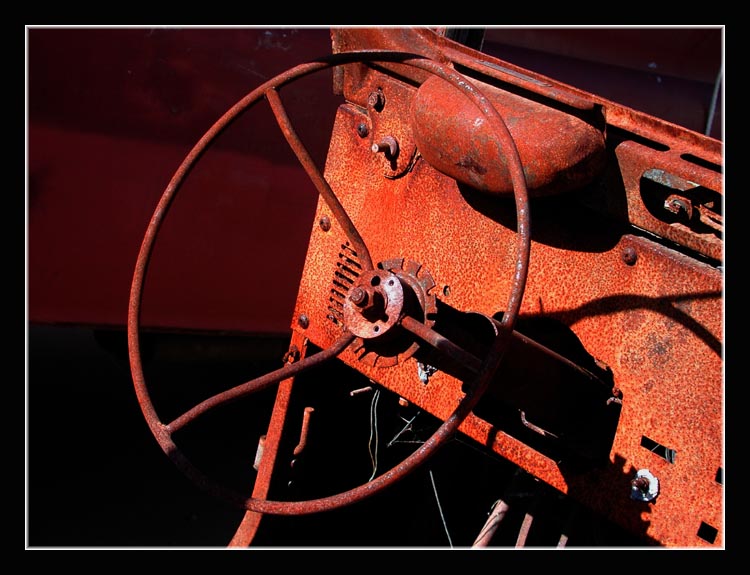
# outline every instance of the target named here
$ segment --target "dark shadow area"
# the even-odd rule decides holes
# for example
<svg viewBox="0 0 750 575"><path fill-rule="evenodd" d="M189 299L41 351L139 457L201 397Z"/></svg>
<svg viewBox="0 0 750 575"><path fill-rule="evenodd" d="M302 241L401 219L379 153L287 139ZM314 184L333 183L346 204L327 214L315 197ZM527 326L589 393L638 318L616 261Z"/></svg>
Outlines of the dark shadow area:
<svg viewBox="0 0 750 575"><path fill-rule="evenodd" d="M600 203L605 200L597 195L598 186L593 184L585 188L575 191L547 197L537 197L530 199L529 208L531 215L531 232L533 241L563 250L590 253L601 253L611 250L617 243L627 228L612 221L603 218L584 205L583 201L590 197L596 197ZM458 185L464 199L472 208L508 229L516 230L517 226L516 207L513 198L500 197L481 192L463 184ZM608 193L607 200L614 194Z"/></svg>
<svg viewBox="0 0 750 575"><path fill-rule="evenodd" d="M694 333L717 355L723 355L723 348L722 343L718 338L686 312L680 309L681 304L694 300L711 299L721 300L724 296L722 292L700 292L670 297L660 297L639 296L627 294L619 294L598 299L578 308L557 313L550 313L549 317L559 321L566 325L571 325L582 317L588 317L613 313L624 310L648 309L659 313L673 320Z"/></svg>
<svg viewBox="0 0 750 575"><path fill-rule="evenodd" d="M595 468L608 464L619 418L621 396L615 387L612 373L590 356L573 332L565 326L548 318L519 318L515 325L517 331L567 360L569 364L518 339L511 340L497 377L474 410L475 414L555 461L561 469L581 470Z"/></svg>
<svg viewBox="0 0 750 575"><path fill-rule="evenodd" d="M75 327L31 325L28 336L27 425L27 546L32 548L227 547L244 512L206 494L187 480L160 450L141 414L130 377L124 333ZM461 436L454 438L422 466L390 489L363 501L335 511L306 516L264 516L254 547L468 547L479 533L496 500L505 496L512 508L491 546L513 547L527 511L534 509L535 519L526 546L557 546L563 531L572 533L566 543L571 547L644 545L642 541L530 477L519 485L517 466L486 452ZM351 391L372 383L335 360L297 378L270 495L273 500L295 500L322 497L356 487L400 462L434 432L440 422L413 406L403 406L393 394L375 385L370 393L351 395ZM287 339L167 333L147 335L143 353L155 405L171 417L211 394L277 368L288 343ZM218 409L174 437L193 462L213 478L239 489L254 480L253 462L259 434L268 423L274 392L259 393ZM304 452L294 459L291 451L298 441L303 408L314 407ZM575 517L576 535L567 526L569 517Z"/></svg>

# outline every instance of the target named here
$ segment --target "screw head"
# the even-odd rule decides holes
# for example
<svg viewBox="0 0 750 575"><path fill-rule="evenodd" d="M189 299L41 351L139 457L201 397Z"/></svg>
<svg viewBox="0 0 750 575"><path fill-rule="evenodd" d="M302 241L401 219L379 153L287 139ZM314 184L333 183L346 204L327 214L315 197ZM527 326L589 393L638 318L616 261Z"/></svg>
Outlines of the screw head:
<svg viewBox="0 0 750 575"><path fill-rule="evenodd" d="M360 307L365 305L368 299L368 295L366 291L360 287L356 285L351 291L349 298L351 302Z"/></svg>
<svg viewBox="0 0 750 575"><path fill-rule="evenodd" d="M623 249L621 255L622 261L626 264L631 266L635 264L637 260L637 253L635 249L631 247L627 247Z"/></svg>
<svg viewBox="0 0 750 575"><path fill-rule="evenodd" d="M363 138L367 137L369 133L369 129L366 123L364 122L360 122L357 126L356 130L357 130L358 135L362 138Z"/></svg>
<svg viewBox="0 0 750 575"><path fill-rule="evenodd" d="M305 314L301 314L298 318L298 325L304 329L305 329L310 326L309 325L309 319L307 315Z"/></svg>

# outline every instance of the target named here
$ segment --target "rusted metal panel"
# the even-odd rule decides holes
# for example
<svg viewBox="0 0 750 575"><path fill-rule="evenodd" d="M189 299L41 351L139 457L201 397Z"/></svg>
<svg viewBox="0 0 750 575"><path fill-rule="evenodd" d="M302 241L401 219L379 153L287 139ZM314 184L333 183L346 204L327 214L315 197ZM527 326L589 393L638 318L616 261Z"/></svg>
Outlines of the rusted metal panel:
<svg viewBox="0 0 750 575"><path fill-rule="evenodd" d="M613 374L612 409L618 410L616 431L609 444L608 463L591 470L568 468L543 448L533 447L504 430L505 421L488 421L472 413L460 428L463 433L648 540L671 546L721 546L721 534L709 541L699 535L703 529L722 531L722 428L722 273L719 268L634 234L627 224L604 219L564 197L541 198L532 204L532 256L521 318L549 318L570 329L593 358ZM436 300L459 310L497 316L508 290L515 255L512 205L459 184L420 157L403 177L391 180L383 175L381 162L356 127L369 122L366 109L345 104L338 112L325 173L361 234L375 263L399 256L422 264L434 280ZM342 329L331 302L332 279L348 240L335 223L326 230L314 225L295 313L309 318L303 333L318 346L326 347ZM462 381L440 370L426 384L420 379L416 361L373 365L361 361L351 348L341 356L346 362L378 383L445 420L463 398ZM658 504L631 499L632 480L641 469L649 469L659 480ZM385 91L385 100L405 110L409 104ZM702 177L714 190L721 187L710 169ZM637 181L625 185L629 197L640 193ZM503 366L514 368L507 359L499 370L496 385L503 386ZM332 215L321 203L315 222ZM647 129L652 135L673 130L653 125ZM628 143L620 145L626 166ZM631 164L644 165L641 155Z"/></svg>
<svg viewBox="0 0 750 575"><path fill-rule="evenodd" d="M41 323L124 326L127 318L121 303L126 299L131 269L150 210L177 163L203 131L229 106L260 82L304 60L331 52L332 30L325 28L81 28L37 28L28 30L28 236L29 320ZM269 115L261 113L225 135L205 160L210 169L197 170L191 193L185 193L171 234L165 234L152 288L154 305L146 307L144 321L156 328L283 334L292 310L307 239L303 232L316 204L283 141L268 136L278 130ZM500 43L536 49L526 68L567 72L582 85L594 80L579 56L600 60L604 73L595 78L605 86L617 82L626 95L666 113L682 115L690 128L701 123L704 106L690 92L673 88L668 80L679 76L708 82L720 65L721 30L657 29L518 29L488 28L485 42L488 52ZM323 161L334 107L330 77L321 74L288 104L312 154ZM416 50L415 39L404 31L358 28L333 30L334 44L343 50L386 46L381 35L389 33L406 38L397 48ZM653 85L659 73L666 76L655 93L646 91L647 81L637 83L610 75L636 63L641 67L655 61ZM282 259L261 287L251 273L263 264L256 254L277 251ZM534 73L509 62L502 66L517 76L523 72L529 86L542 86ZM264 214L249 225L239 214ZM264 300L263 309L250 309L247 300ZM468 51L452 44L451 49L462 54Z"/></svg>
<svg viewBox="0 0 750 575"><path fill-rule="evenodd" d="M139 403L161 447L193 481L251 511L245 527L255 529L256 513L307 514L349 505L394 483L426 460L457 431L651 544L692 547L723 546L723 357L722 185L719 142L470 51L427 29L334 31L335 58L299 66L254 90L214 124L181 165L157 206L137 261L129 311L131 362ZM166 424L158 419L148 396L138 353L141 290L152 244L174 193L208 143L251 104L264 98L269 103L281 131L320 194L291 326L296 348L313 344L324 351L298 361L292 348L285 367L208 399ZM185 460L171 436L214 407L284 380L336 357L407 404L412 403L443 421L437 431L400 464L352 490L310 501L266 501L270 470L265 465L255 498L221 491ZM280 86L331 65L343 67L334 84L346 100L337 113L323 175L299 138L278 93ZM367 48L416 51L432 60L395 53L358 52ZM535 514L529 509L516 545L524 545ZM309 409L294 456L305 446ZM452 65L468 69L469 77L458 75ZM529 203L527 185L538 192ZM469 97L469 106L449 91Z"/></svg>

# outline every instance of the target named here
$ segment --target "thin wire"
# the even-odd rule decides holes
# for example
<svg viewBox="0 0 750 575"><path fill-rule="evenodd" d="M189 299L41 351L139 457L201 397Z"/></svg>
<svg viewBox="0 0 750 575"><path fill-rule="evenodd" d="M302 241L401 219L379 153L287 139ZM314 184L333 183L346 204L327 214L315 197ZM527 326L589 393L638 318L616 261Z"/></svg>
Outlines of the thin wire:
<svg viewBox="0 0 750 575"><path fill-rule="evenodd" d="M432 470L429 470L429 473L438 508L440 514L444 529L446 533L450 547L453 548L451 537L447 526L438 495L434 478Z"/></svg>
<svg viewBox="0 0 750 575"><path fill-rule="evenodd" d="M377 389L373 395L370 408L370 435L368 447L373 468L372 474L368 481L372 481L376 474L377 470L378 431L377 428L377 405L380 395L380 389ZM375 448L373 454L373 438L375 443Z"/></svg>
<svg viewBox="0 0 750 575"><path fill-rule="evenodd" d="M399 431L387 445L387 447L391 447L404 432L411 427L412 422L415 420L418 414L411 418L411 419L407 421L403 428ZM424 443L420 441L410 442L413 443ZM402 442L405 443L407 442Z"/></svg>

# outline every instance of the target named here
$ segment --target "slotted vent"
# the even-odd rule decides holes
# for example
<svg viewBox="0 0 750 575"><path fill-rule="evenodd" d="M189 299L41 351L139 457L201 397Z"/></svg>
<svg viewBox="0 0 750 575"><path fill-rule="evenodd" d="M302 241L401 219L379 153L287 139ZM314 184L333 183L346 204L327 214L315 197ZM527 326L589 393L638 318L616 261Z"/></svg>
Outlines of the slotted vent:
<svg viewBox="0 0 750 575"><path fill-rule="evenodd" d="M357 254L347 241L341 248L334 272L328 307L329 313L327 317L334 323L338 325L343 323L343 308L346 295L351 287L359 276L362 269Z"/></svg>

